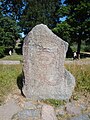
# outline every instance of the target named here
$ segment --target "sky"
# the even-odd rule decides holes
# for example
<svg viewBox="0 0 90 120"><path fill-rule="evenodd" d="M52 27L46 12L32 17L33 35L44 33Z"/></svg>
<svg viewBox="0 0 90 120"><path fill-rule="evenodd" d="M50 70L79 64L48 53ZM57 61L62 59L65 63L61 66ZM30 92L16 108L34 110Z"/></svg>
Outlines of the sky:
<svg viewBox="0 0 90 120"><path fill-rule="evenodd" d="M62 22L66 20L66 15L65 17L59 19L62 21Z"/></svg>
<svg viewBox="0 0 90 120"><path fill-rule="evenodd" d="M61 21L65 21L66 20L66 16L62 18L60 18ZM61 0L61 4L62 3L66 0Z"/></svg>
<svg viewBox="0 0 90 120"><path fill-rule="evenodd" d="M61 0L62 4L65 0Z"/></svg>

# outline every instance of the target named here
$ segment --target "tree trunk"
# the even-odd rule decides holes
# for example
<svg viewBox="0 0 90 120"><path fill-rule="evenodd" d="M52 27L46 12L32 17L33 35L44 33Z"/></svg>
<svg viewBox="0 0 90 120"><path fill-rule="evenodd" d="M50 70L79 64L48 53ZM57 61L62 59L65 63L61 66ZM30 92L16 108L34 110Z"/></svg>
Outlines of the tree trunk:
<svg viewBox="0 0 90 120"><path fill-rule="evenodd" d="M80 55L81 43L81 39L78 40L77 53L77 59L80 59Z"/></svg>

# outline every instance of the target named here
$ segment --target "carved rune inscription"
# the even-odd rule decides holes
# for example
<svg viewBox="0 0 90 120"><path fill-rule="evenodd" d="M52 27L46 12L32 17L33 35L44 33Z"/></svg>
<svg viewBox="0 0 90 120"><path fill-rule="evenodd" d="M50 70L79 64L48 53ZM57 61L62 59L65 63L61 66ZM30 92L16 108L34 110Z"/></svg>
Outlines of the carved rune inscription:
<svg viewBox="0 0 90 120"><path fill-rule="evenodd" d="M45 84L45 82L50 85L55 85L59 84L59 77L60 79L58 68L59 64L59 60L57 59L59 59L59 55L58 52L55 52L59 50L57 49L58 50L53 49L55 50L51 49L53 50L44 49L46 50L41 51L43 50L37 50L37 51L34 56L34 61L35 59L34 64L35 62L34 66L35 64L34 68L36 72L37 71L36 75L38 79L40 82L44 82Z"/></svg>

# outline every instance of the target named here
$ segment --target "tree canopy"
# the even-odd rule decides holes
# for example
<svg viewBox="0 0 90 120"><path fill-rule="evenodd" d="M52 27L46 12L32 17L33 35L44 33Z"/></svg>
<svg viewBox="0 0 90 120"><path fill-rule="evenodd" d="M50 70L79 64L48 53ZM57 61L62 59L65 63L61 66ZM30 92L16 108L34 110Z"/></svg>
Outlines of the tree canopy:
<svg viewBox="0 0 90 120"><path fill-rule="evenodd" d="M26 6L25 4L25 10L24 8L23 13L20 18L20 25L25 34L27 34L31 29L32 28L36 25L41 23L46 24L49 28L53 28L57 25L56 24L60 22L59 17L60 19L60 15L59 12L58 12L60 8L61 2L60 0L26 0L25 2Z"/></svg>
<svg viewBox="0 0 90 120"><path fill-rule="evenodd" d="M64 17L66 15L67 17L65 21L66 22L63 22L60 24L55 27L57 28L54 28L54 31L57 35L58 33L60 37L61 34L63 39L64 37L67 42L70 39L69 43L70 42L76 42L78 44L77 49L77 53L79 56L80 50L80 49L82 41L86 42L86 43L90 41L90 1L86 0L65 0L65 2L63 3L66 5L62 7L64 8L62 8L64 12L63 13ZM62 32L63 30L63 34ZM66 36L68 37L65 37Z"/></svg>
<svg viewBox="0 0 90 120"><path fill-rule="evenodd" d="M24 3L25 0L1 0L0 2L2 13L4 16L8 16L15 20L19 20L24 8L25 4L25 1Z"/></svg>
<svg viewBox="0 0 90 120"><path fill-rule="evenodd" d="M22 31L25 35L26 34L36 25L42 23L46 24L49 28L53 30L53 32L66 41L68 41L70 45L71 44L75 42L77 43L77 52L79 55L80 51L80 47L83 40L86 44L90 43L90 1L88 0L65 0L63 4L61 4L61 0L1 0L0 3L0 45L11 46L15 47L13 46L15 45L15 41L19 36L19 26L21 27ZM60 18L66 16L66 20L64 21L60 21Z"/></svg>
<svg viewBox="0 0 90 120"><path fill-rule="evenodd" d="M61 0L1 0L1 4L3 13L4 14L11 17L12 18L18 21L19 21L19 25L21 26L23 32L26 34L36 25L42 23L47 24L49 28L53 28L57 25L55 24L60 22L60 15L59 10L61 6Z"/></svg>
<svg viewBox="0 0 90 120"><path fill-rule="evenodd" d="M20 37L19 32L19 28L14 20L13 20L8 17L1 17L0 20L0 46L10 47L14 48L15 46L16 40Z"/></svg>

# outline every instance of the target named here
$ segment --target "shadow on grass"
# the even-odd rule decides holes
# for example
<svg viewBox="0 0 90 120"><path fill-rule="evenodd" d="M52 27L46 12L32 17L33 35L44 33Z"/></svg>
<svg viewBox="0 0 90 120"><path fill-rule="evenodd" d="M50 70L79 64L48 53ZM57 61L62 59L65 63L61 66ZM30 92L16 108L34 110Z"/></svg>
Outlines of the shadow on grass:
<svg viewBox="0 0 90 120"><path fill-rule="evenodd" d="M22 72L17 78L17 85L21 92L21 94L24 98L25 96L23 92L23 87L25 83L25 78L23 70Z"/></svg>

